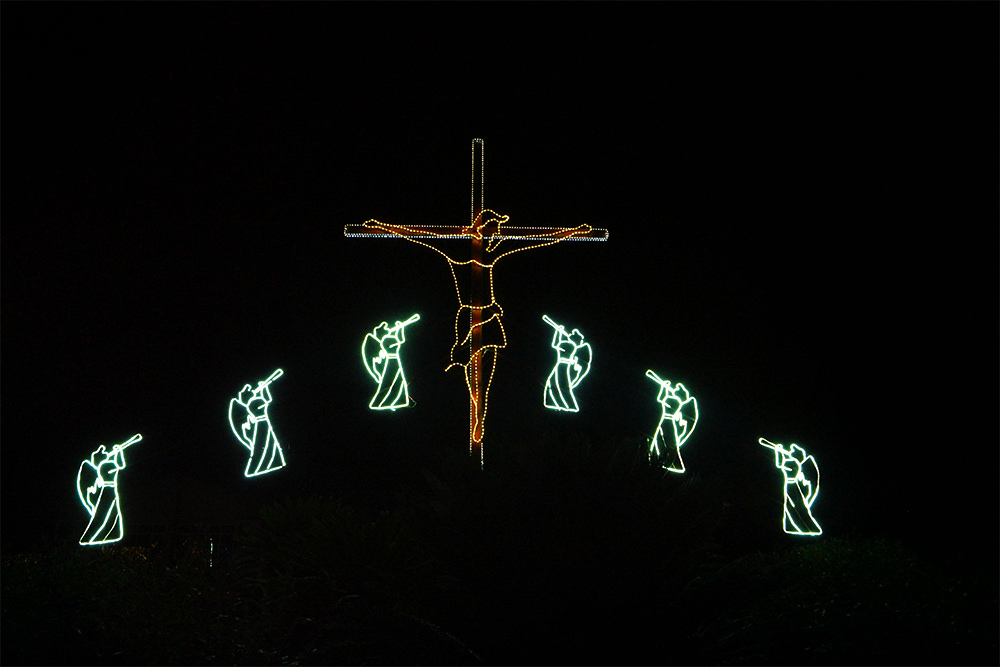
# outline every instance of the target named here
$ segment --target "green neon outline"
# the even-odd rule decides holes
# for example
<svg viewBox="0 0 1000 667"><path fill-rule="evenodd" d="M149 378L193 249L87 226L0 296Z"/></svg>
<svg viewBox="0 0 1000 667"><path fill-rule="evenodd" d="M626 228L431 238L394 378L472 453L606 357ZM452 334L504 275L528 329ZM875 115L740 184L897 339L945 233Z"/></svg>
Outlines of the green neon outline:
<svg viewBox="0 0 1000 667"><path fill-rule="evenodd" d="M773 443L763 438L759 438L758 443L773 450L775 467L783 471L785 478L783 512L783 531L789 534L812 536L822 535L822 529L812 514L811 509L819 492L819 472L817 463L812 455L807 455L803 448L793 443L787 450L781 444Z"/></svg>
<svg viewBox="0 0 1000 667"><path fill-rule="evenodd" d="M91 517L87 527L79 541L80 545L89 546L113 543L122 539L124 534L123 522L117 485L118 473L127 466L124 454L126 448L142 440L142 435L137 433L124 443L114 445L109 452L104 445L100 445L79 467L77 477L77 490L80 501Z"/></svg>
<svg viewBox="0 0 1000 667"><path fill-rule="evenodd" d="M374 410L393 410L409 407L415 404L409 395L399 350L405 342L405 327L421 318L418 313L403 321L397 320L394 326L390 328L385 320L376 326L371 333L366 334L361 347L362 360L366 369L378 385L375 393L369 403L369 407Z"/></svg>
<svg viewBox="0 0 1000 667"><path fill-rule="evenodd" d="M251 389L251 385L245 384L238 396L230 400L228 416L231 429L240 443L249 450L250 454L244 473L245 477L254 477L278 470L286 465L284 455L267 414L268 407L273 399L268 386L283 375L283 370L278 367L267 379L257 382L257 389ZM234 416L238 412L243 419L240 428L236 427Z"/></svg>
<svg viewBox="0 0 1000 667"><path fill-rule="evenodd" d="M656 400L662 405L661 417L649 445L649 456L651 462L655 460L670 472L685 473L685 467L681 456L680 449L690 437L698 421L698 410L697 401L682 383L672 386L670 381L661 379L653 370L647 370L645 375L661 386ZM672 424L669 437L664 431L664 424L667 420Z"/></svg>
<svg viewBox="0 0 1000 667"><path fill-rule="evenodd" d="M592 347L584 341L584 337L575 327L572 332L567 332L563 326L558 324L544 314L541 319L555 329L550 347L557 351L557 360L546 381L543 393L543 403L546 408L562 411L579 412L579 406L573 390L590 371L592 360Z"/></svg>

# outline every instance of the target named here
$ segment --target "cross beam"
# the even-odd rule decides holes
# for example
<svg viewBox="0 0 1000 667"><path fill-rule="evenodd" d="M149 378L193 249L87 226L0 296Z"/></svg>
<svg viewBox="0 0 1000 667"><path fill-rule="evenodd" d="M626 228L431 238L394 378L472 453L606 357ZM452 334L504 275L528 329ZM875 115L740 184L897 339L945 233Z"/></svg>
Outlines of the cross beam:
<svg viewBox="0 0 1000 667"><path fill-rule="evenodd" d="M492 270L498 260L512 253L565 241L605 241L609 237L607 229L595 229L586 224L570 228L548 227L512 227L505 224L509 217L484 208L483 165L483 139L474 139L472 146L472 203L470 224L465 226L431 225L404 226L387 224L372 219L361 225L351 224L345 226L345 236L357 238L401 238L427 247L444 256L449 262L459 301L455 324L455 342L452 347L451 361L446 370L456 365L464 367L470 402L470 455L477 456L483 465L483 449L482 444L489 388L496 365L496 349L505 347L506 339L501 319L502 311L493 294ZM434 245L433 240L469 240L471 244L469 260L457 259ZM468 289L464 290L456 272L457 267L467 265L472 277ZM462 310L469 308L467 332ZM466 343L469 351L467 356L463 356ZM505 251L499 251L501 243L505 244Z"/></svg>
<svg viewBox="0 0 1000 667"><path fill-rule="evenodd" d="M408 225L399 229L408 231L412 238L441 239L460 239L473 240L477 238L471 227L462 227L435 225ZM498 230L493 236L502 240L537 240L551 237L554 233L566 231L564 229L548 227L505 227ZM366 238L401 238L401 234L362 224L347 224L345 228L345 237ZM586 232L582 232L561 240L574 241L607 241L609 230L597 228Z"/></svg>

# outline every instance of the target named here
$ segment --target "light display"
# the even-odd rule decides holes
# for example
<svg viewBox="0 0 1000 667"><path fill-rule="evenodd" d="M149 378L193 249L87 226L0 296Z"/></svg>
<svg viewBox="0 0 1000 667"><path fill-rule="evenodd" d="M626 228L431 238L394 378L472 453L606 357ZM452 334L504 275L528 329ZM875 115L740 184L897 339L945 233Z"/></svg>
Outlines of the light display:
<svg viewBox="0 0 1000 667"><path fill-rule="evenodd" d="M114 445L109 452L103 444L81 463L77 477L77 489L80 500L92 518L79 541L80 545L98 545L116 542L122 539L124 532L117 481L118 473L126 467L125 449L141 440L142 436L138 433L124 443Z"/></svg>
<svg viewBox="0 0 1000 667"><path fill-rule="evenodd" d="M819 471L813 455L807 455L804 449L793 443L787 450L783 445L770 442L763 438L759 438L758 443L774 451L774 463L777 468L783 471L784 477L783 530L788 534L816 536L822 534L822 530L811 511L819 490Z"/></svg>
<svg viewBox="0 0 1000 667"><path fill-rule="evenodd" d="M649 456L651 461L660 463L662 467L672 472L683 473L685 469L680 450L693 432L698 420L698 409L696 400L682 383L672 385L670 381L661 379L653 370L647 370L645 375L659 384L660 388L657 398L662 407L661 417L649 446ZM669 428L664 425L670 423Z"/></svg>
<svg viewBox="0 0 1000 667"><path fill-rule="evenodd" d="M235 398L231 399L229 406L229 422L233 432L241 444L249 450L250 454L244 473L246 477L254 477L279 469L285 465L284 455L273 429L268 414L268 407L272 400L269 385L284 374L280 367L264 380L258 382L255 390L247 383Z"/></svg>
<svg viewBox="0 0 1000 667"><path fill-rule="evenodd" d="M404 329L408 325L419 320L419 314L415 314L403 322L397 321L392 328L384 321L366 335L362 344L362 359L368 372L376 382L378 387L368 406L375 410L394 410L412 405L400 357L400 349L405 341Z"/></svg>
<svg viewBox="0 0 1000 667"><path fill-rule="evenodd" d="M544 314L542 319L554 329L551 347L556 350L557 360L546 381L543 394L543 403L546 408L563 411L578 412L579 407L573 390L589 372L592 359L592 349L577 328L570 332Z"/></svg>
<svg viewBox="0 0 1000 667"><path fill-rule="evenodd" d="M510 227L506 225L509 217L484 208L483 167L483 141L475 138L472 145L472 203L470 224L463 226L429 225L406 226L385 224L373 219L361 225L346 225L345 237L401 238L431 249L444 257L448 262L458 299L450 361L445 370L458 366L463 368L470 402L470 453L483 461L482 441L490 387L496 366L497 350L506 346L506 334L502 322L503 311L494 296L493 269L499 260L516 252L545 246L568 240L607 240L607 230L595 229L585 224L569 227ZM471 240L471 257L466 259L437 246L452 240ZM468 269L472 280L467 282L459 280L459 271Z"/></svg>

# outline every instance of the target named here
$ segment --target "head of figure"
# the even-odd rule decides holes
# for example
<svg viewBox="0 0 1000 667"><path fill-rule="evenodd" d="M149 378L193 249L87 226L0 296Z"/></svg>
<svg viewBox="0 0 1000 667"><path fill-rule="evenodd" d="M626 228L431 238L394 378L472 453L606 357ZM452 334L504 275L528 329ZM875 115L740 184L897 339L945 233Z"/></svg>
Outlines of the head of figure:
<svg viewBox="0 0 1000 667"><path fill-rule="evenodd" d="M238 401L246 405L253 395L253 390L249 384L245 384L238 394Z"/></svg>
<svg viewBox="0 0 1000 667"><path fill-rule="evenodd" d="M91 463L96 466L100 464L104 460L107 458L107 449L103 444L98 447L97 451L94 451L91 457Z"/></svg>
<svg viewBox="0 0 1000 667"><path fill-rule="evenodd" d="M397 327L389 327L387 323L383 322L375 329L374 334L377 340L379 341L383 348L390 347L399 342L401 332L401 328Z"/></svg>
<svg viewBox="0 0 1000 667"><path fill-rule="evenodd" d="M780 450L775 451L781 458L780 467L786 472L788 477L793 478L797 476L801 469L801 464L805 458L805 451L793 443L783 456Z"/></svg>
<svg viewBox="0 0 1000 667"><path fill-rule="evenodd" d="M481 239L491 239L499 230L501 225L507 222L510 216L504 215L500 215L488 209L481 212L472 225L472 231L473 235Z"/></svg>

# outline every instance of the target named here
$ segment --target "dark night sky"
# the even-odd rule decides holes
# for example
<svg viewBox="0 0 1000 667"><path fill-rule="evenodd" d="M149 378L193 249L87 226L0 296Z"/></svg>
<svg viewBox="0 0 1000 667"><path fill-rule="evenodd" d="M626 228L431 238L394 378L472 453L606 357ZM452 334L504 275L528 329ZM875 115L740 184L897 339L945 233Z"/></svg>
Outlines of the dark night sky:
<svg viewBox="0 0 1000 667"><path fill-rule="evenodd" d="M584 408L573 427L628 434L651 432L660 414L645 368L685 383L700 401L701 423L685 454L690 466L740 466L776 494L781 480L755 438L798 443L817 456L824 480L816 513L830 533L870 529L997 554L997 181L997 3L342 4L164 3L61 4L4 2L3 15L2 428L4 536L10 538L30 523L75 538L87 521L73 491L76 467L96 446L143 433L121 477L127 523L154 522L165 508L188 507L189 520L225 520L256 492L242 476L243 454L225 423L227 401L242 385L283 367L270 413L289 460L283 484L333 493L381 466L418 464L423 452L406 451L415 431L437 448L466 446L465 393L458 371L444 373L456 300L444 259L404 241L345 239L342 227L371 218L409 224L459 224L468 220L470 140L481 136L486 145L486 204L521 225L590 225L610 229L609 242L564 244L504 259L495 272L510 342L499 362L487 429L487 466L491 440L570 424L541 408L541 388L551 359L543 313L583 331L595 349L594 369L578 393ZM359 341L376 323L421 313L404 349L416 409L375 416L366 407L373 387L359 360Z"/></svg>

